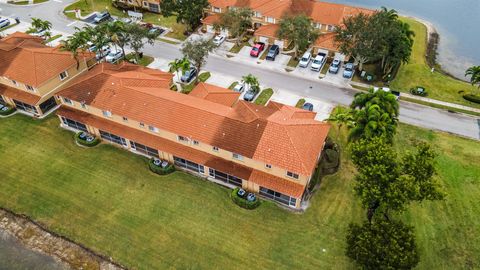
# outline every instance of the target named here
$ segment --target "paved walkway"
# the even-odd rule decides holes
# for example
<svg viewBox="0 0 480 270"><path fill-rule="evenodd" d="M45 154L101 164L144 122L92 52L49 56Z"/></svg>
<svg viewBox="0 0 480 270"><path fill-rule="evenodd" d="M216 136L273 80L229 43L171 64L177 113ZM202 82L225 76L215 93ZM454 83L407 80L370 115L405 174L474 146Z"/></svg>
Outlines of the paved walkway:
<svg viewBox="0 0 480 270"><path fill-rule="evenodd" d="M480 109L453 103L438 100L419 96L413 95L409 93L407 93L401 92L401 96L412 99L424 102L426 102L443 106L459 109L466 111L477 112L475 113L480 113ZM370 85L358 82L351 81L350 84L362 87L370 88L373 85Z"/></svg>

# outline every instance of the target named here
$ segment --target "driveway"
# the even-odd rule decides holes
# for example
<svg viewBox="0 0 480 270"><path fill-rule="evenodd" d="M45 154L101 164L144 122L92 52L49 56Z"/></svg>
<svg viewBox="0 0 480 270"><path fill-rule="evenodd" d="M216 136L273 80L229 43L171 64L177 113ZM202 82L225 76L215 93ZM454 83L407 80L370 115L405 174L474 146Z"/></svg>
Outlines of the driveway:
<svg viewBox="0 0 480 270"><path fill-rule="evenodd" d="M292 106L295 106L300 99L305 98L306 102L313 104L313 111L317 113L315 119L321 121L328 119L330 115L335 106L334 104L318 99L310 98L306 98L285 90L275 90L271 100L284 104Z"/></svg>
<svg viewBox="0 0 480 270"><path fill-rule="evenodd" d="M211 71L211 77L206 81L207 83L221 87L228 88L233 82L238 81L235 77L233 77L217 74L219 73L212 73Z"/></svg>
<svg viewBox="0 0 480 270"><path fill-rule="evenodd" d="M311 67L311 63L309 63L309 65L307 67L303 68L298 66L292 71L289 73L295 74L294 75L310 79L314 80L318 80L320 75L320 72L316 71L312 71L310 67Z"/></svg>
<svg viewBox="0 0 480 270"><path fill-rule="evenodd" d="M279 53L281 54L277 55L274 61L266 60L266 59L262 61L260 65L263 67L266 67L280 70L284 70L290 60L291 56Z"/></svg>

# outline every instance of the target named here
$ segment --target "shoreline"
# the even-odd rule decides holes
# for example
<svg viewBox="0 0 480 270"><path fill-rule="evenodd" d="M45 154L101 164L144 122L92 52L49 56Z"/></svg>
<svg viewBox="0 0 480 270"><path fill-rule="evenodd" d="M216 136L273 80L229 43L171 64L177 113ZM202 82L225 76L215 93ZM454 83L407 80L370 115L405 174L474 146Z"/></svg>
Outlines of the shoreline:
<svg viewBox="0 0 480 270"><path fill-rule="evenodd" d="M0 229L17 239L25 248L36 251L53 258L56 261L73 269L123 270L127 269L111 259L96 253L88 248L65 237L50 231L40 224L29 217L24 215L20 215L15 213L10 210L0 207Z"/></svg>

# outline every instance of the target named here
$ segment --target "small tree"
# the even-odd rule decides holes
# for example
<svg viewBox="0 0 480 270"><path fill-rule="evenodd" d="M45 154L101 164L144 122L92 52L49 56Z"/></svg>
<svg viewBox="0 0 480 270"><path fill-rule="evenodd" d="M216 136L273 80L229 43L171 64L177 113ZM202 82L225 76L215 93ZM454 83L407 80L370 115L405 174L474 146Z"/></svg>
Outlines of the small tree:
<svg viewBox="0 0 480 270"><path fill-rule="evenodd" d="M126 35L128 35L128 44L134 51L134 56L137 64L138 63L140 50L144 48L145 42L151 45L153 45L155 41L159 34L156 32L151 32L146 28L138 24L129 24L125 28Z"/></svg>
<svg viewBox="0 0 480 270"><path fill-rule="evenodd" d="M210 52L212 52L216 47L214 43L210 40L200 39L195 40L189 40L184 43L181 50L185 58L191 61L191 62L197 70L196 76L195 77L195 81L197 81L200 71L202 67L206 62L206 60Z"/></svg>
<svg viewBox="0 0 480 270"><path fill-rule="evenodd" d="M32 18L32 21L31 26L27 31L27 33L37 33L43 31L50 31L52 27L52 23L46 20L44 20L37 18Z"/></svg>
<svg viewBox="0 0 480 270"><path fill-rule="evenodd" d="M339 107L335 113L330 116L327 120L327 121L334 122L336 123L338 128L336 141L337 139L337 143L340 135L340 134L342 126L345 125L350 128L353 124L353 118L352 113L348 110L342 108L344 107Z"/></svg>
<svg viewBox="0 0 480 270"><path fill-rule="evenodd" d="M185 58L180 59L176 59L173 61L169 63L170 70L173 71L173 70L176 71L177 77L177 81L180 81L181 76L179 71L183 71L181 72L184 73L190 69L190 61L184 57ZM181 84L178 85L181 87Z"/></svg>
<svg viewBox="0 0 480 270"><path fill-rule="evenodd" d="M259 89L259 83L258 78L252 75L253 74L249 74L247 75L242 77L243 81L249 86L249 89L253 89L252 88L256 91L260 90Z"/></svg>
<svg viewBox="0 0 480 270"><path fill-rule="evenodd" d="M280 39L285 39L294 43L294 56L296 59L299 51L305 51L309 46L313 42L319 37L319 33L315 27L313 26L312 19L307 16L302 14L303 15L291 16L287 16L283 18L280 22L279 29L277 35Z"/></svg>
<svg viewBox="0 0 480 270"><path fill-rule="evenodd" d="M478 85L478 89L480 89L480 66L472 66L466 70L465 76L470 76L470 81L472 85Z"/></svg>
<svg viewBox="0 0 480 270"><path fill-rule="evenodd" d="M382 220L372 223L366 222L361 226L351 223L347 233L347 244L346 255L357 263L361 269L413 269L419 262L419 255L415 241L414 231L412 227L404 225L401 221Z"/></svg>
<svg viewBox="0 0 480 270"><path fill-rule="evenodd" d="M251 9L247 8L240 8L238 9L228 9L227 12L220 14L220 18L218 23L214 25L215 28L226 29L231 37L235 38L237 46L239 45L248 29L252 28L252 19L253 13Z"/></svg>
<svg viewBox="0 0 480 270"><path fill-rule="evenodd" d="M174 15L178 16L177 17L177 22L181 22L187 25L189 31L193 31L200 23L204 13L204 9L209 6L208 0L162 0L160 3L160 7L163 15L167 17Z"/></svg>

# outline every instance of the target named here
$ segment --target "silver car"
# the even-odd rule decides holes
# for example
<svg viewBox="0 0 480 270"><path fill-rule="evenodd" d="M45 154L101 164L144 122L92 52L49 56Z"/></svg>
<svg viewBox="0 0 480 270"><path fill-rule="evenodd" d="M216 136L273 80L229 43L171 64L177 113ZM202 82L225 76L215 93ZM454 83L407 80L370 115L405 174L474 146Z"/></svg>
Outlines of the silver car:
<svg viewBox="0 0 480 270"><path fill-rule="evenodd" d="M10 20L6 18L0 18L0 28L3 28L9 25L10 25Z"/></svg>

